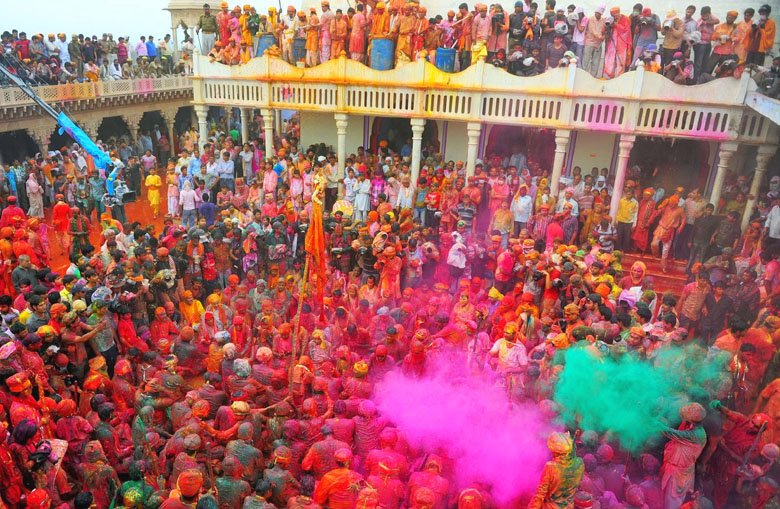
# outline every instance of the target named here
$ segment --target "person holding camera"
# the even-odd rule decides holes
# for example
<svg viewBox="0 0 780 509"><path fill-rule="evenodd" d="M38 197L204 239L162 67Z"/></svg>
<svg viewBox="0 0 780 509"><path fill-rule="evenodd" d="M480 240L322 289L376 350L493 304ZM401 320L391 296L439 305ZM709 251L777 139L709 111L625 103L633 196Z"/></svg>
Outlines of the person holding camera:
<svg viewBox="0 0 780 509"><path fill-rule="evenodd" d="M582 7L576 7L573 13L568 16L571 38L571 44L569 49L574 53L577 59L577 64L579 68L583 68L583 56L585 36L585 31L588 19L585 15Z"/></svg>
<svg viewBox="0 0 780 509"><path fill-rule="evenodd" d="M775 36L777 33L777 27L774 20L768 16L772 13L772 9L767 3L758 8L758 28L761 32L761 37L758 43L758 48L753 52L748 54L748 63L753 63L759 65L763 65L767 52L772 51L772 46L775 42Z"/></svg>
<svg viewBox="0 0 780 509"><path fill-rule="evenodd" d="M775 22L768 17L771 12L771 7L765 4L759 8L759 22L752 21L748 30L741 44L746 50L746 54L745 63L750 64L763 65L767 51L771 50L774 40L776 31Z"/></svg>
<svg viewBox="0 0 780 509"><path fill-rule="evenodd" d="M683 21L679 18L674 10L670 10L667 15L662 25L662 34L664 39L662 45L662 66L673 60L673 56L676 52L681 51L683 41L684 29Z"/></svg>
<svg viewBox="0 0 780 509"><path fill-rule="evenodd" d="M710 6L702 6L700 13L700 18L697 24L697 29L700 34L700 42L693 45L694 55L694 74L695 78L699 77L705 62L712 50L712 45L711 43L715 26L719 24L720 20L712 15Z"/></svg>
<svg viewBox="0 0 780 509"><path fill-rule="evenodd" d="M658 38L658 32L661 28L661 24L660 19L657 14L653 13L650 8L645 7L642 11L635 29L635 35L634 52L635 60L639 60L643 55L645 49L651 45L655 46Z"/></svg>
<svg viewBox="0 0 780 509"><path fill-rule="evenodd" d="M678 84L684 85L693 84L694 72L693 62L685 58L682 52L678 52L673 55L673 60L664 66L663 71L664 76Z"/></svg>
<svg viewBox="0 0 780 509"><path fill-rule="evenodd" d="M509 30L509 17L499 4L496 4L491 12L491 25L490 34L487 41L487 61L496 65L494 58L501 50L503 53L502 64L497 66L502 67L506 67L507 33Z"/></svg>
<svg viewBox="0 0 780 509"><path fill-rule="evenodd" d="M525 32L524 25L526 14L523 9L523 2L519 0L514 3L514 12L509 15L508 22L509 25L508 42L507 48L514 49L516 45L522 45L525 38Z"/></svg>
<svg viewBox="0 0 780 509"><path fill-rule="evenodd" d="M711 74L717 65L727 60L737 60L737 56L735 52L735 42L737 41L736 26L735 22L738 16L738 12L735 9L727 12L726 22L716 26L712 36L712 40L713 50L703 70L703 74Z"/></svg>
<svg viewBox="0 0 780 509"><path fill-rule="evenodd" d="M631 67L634 71L638 66L640 62L642 63L646 72L659 73L661 72L661 58L657 50L657 46L654 44L650 44L645 47L641 53L637 53L637 57Z"/></svg>
<svg viewBox="0 0 780 509"><path fill-rule="evenodd" d="M758 87L758 92L769 97L776 98L780 97L780 55L773 58L771 67L766 68L749 63L748 68L756 73L752 76Z"/></svg>

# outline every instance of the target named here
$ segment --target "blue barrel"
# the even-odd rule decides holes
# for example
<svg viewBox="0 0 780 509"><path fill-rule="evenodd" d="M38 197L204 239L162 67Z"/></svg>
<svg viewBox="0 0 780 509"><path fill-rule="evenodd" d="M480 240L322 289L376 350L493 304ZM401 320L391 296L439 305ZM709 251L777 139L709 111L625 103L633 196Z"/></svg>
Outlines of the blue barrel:
<svg viewBox="0 0 780 509"><path fill-rule="evenodd" d="M306 38L295 38L293 42L293 57L296 63L301 62L305 60L306 50Z"/></svg>
<svg viewBox="0 0 780 509"><path fill-rule="evenodd" d="M435 56L435 66L439 69L445 72L452 73L455 71L456 50L453 48L437 48Z"/></svg>
<svg viewBox="0 0 780 509"><path fill-rule="evenodd" d="M274 36L270 34L266 34L258 38L255 54L257 56L262 56L267 49L276 44L276 40Z"/></svg>
<svg viewBox="0 0 780 509"><path fill-rule="evenodd" d="M389 70L394 68L394 42L392 39L376 38L372 42L370 61L370 68L377 70Z"/></svg>

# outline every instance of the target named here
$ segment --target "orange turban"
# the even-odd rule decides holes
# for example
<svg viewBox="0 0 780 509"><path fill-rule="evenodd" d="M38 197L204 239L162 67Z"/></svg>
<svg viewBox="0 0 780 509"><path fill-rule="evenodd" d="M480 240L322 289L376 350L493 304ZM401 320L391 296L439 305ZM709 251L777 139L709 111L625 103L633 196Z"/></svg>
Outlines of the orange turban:
<svg viewBox="0 0 780 509"><path fill-rule="evenodd" d="M182 496L189 498L196 496L200 491L203 484L203 475L199 470L193 469L188 469L181 473L179 476L176 484Z"/></svg>

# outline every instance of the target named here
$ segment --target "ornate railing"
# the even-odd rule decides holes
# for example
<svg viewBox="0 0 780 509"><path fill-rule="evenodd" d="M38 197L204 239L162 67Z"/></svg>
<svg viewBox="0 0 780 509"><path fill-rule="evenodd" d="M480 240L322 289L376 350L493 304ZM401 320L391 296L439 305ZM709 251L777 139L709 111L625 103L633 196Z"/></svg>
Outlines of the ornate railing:
<svg viewBox="0 0 780 509"><path fill-rule="evenodd" d="M756 87L746 72L741 79L723 78L703 85L689 86L677 85L660 75L639 69L611 80L600 80L573 66L553 69L535 77L517 77L481 61L459 73L446 73L427 62L417 61L389 71L378 71L346 58L335 59L313 68L299 68L267 55L240 66L226 66L196 55L193 98L196 104L328 112L366 115L411 117L609 132L628 134L706 139L715 141L738 140L751 143L764 143L775 125L759 113L745 106L746 95Z"/></svg>
<svg viewBox="0 0 780 509"><path fill-rule="evenodd" d="M141 78L135 79L78 83L35 87L35 91L48 103L57 103L78 101L110 97L120 97L130 95L141 95L192 89L191 76L172 76L157 78ZM0 88L0 108L32 106L33 102L23 91L15 87Z"/></svg>

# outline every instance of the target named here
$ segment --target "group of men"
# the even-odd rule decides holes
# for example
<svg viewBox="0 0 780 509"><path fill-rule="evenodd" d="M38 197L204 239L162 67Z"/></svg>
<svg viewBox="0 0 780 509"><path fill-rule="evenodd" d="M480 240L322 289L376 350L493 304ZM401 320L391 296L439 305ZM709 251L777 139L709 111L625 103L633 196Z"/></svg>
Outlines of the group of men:
<svg viewBox="0 0 780 509"><path fill-rule="evenodd" d="M174 62L174 47L170 33L156 42L153 36L141 36L136 44L131 44L129 37L120 37L115 41L112 34L104 33L100 39L95 35L90 37L82 34L73 34L69 40L65 33L43 35L38 33L28 37L26 32L15 30L3 32L1 37L4 55L2 63L31 85L48 85L128 79L144 77L159 77L176 73L192 72L192 53L194 46L188 36L182 45L180 62Z"/></svg>

